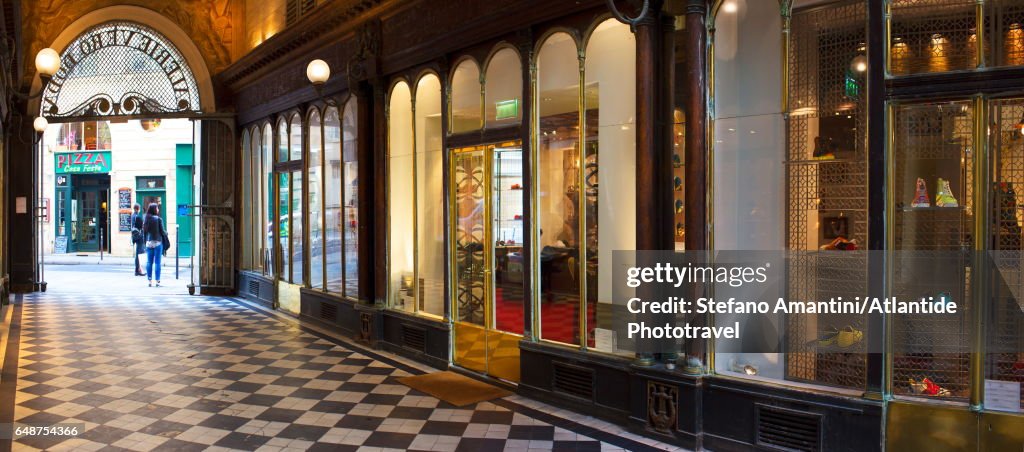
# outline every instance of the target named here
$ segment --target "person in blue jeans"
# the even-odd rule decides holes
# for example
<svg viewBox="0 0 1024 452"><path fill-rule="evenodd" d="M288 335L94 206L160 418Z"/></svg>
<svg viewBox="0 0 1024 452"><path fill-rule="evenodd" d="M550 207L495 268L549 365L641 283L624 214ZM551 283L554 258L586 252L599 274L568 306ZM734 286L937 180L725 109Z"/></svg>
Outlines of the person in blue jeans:
<svg viewBox="0 0 1024 452"><path fill-rule="evenodd" d="M162 220L159 216L159 207L157 203L152 203L148 206L143 225L143 230L147 257L146 276L151 288L153 285L154 264L155 266L156 287L160 287L161 262L161 258L163 251L163 239L165 231Z"/></svg>

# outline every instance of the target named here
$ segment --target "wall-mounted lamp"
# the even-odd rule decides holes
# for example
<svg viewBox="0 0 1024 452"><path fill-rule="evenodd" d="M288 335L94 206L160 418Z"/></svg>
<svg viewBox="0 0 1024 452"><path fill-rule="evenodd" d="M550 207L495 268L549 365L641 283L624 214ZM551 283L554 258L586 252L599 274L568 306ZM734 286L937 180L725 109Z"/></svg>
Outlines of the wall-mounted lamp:
<svg viewBox="0 0 1024 452"><path fill-rule="evenodd" d="M326 104L337 107L336 103L333 99L323 97L322 86L327 82L330 77L331 73L329 65L323 60L319 59L314 59L307 64L306 73L307 78L313 86L319 98Z"/></svg>
<svg viewBox="0 0 1024 452"><path fill-rule="evenodd" d="M44 117L40 116L35 118L33 122L33 127L36 132L41 134L44 133L48 126L48 120Z"/></svg>

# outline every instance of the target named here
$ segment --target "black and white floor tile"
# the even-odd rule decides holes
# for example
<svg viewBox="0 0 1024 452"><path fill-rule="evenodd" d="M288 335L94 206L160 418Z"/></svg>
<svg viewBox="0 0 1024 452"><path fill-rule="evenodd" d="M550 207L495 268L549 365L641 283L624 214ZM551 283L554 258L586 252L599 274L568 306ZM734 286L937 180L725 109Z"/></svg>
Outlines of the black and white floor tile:
<svg viewBox="0 0 1024 452"><path fill-rule="evenodd" d="M424 371L422 367L332 340L300 324L231 299L169 295L100 295L52 293L26 296L14 311L18 345L16 392L14 396L13 422L27 424L82 423L86 429L75 438L24 437L15 442L14 450L250 450L267 451L322 450L526 451L533 450L644 450L673 449L668 445L623 432L621 428L515 396L461 409L397 383L399 377Z"/></svg>

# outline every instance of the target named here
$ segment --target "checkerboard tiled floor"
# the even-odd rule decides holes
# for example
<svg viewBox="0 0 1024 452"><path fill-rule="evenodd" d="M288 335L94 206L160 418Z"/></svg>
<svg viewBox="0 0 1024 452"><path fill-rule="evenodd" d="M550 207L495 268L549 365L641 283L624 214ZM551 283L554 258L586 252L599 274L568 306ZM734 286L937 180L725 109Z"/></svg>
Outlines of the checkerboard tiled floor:
<svg viewBox="0 0 1024 452"><path fill-rule="evenodd" d="M74 439L26 437L15 442L14 450L333 450L591 450L658 449L665 445L630 435L609 435L608 425L583 424L542 412L550 408L534 402L519 404L519 396L460 409L395 382L397 378L419 370L313 335L293 323L257 312L232 300L197 296L122 296L49 293L26 296L21 304L18 367L13 421L28 424L85 423L85 431Z"/></svg>

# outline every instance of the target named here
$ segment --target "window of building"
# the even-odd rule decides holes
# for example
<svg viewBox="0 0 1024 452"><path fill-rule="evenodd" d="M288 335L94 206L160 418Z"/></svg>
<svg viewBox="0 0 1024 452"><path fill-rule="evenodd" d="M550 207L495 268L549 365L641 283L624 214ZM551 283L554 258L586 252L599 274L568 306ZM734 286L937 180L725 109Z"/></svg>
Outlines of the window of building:
<svg viewBox="0 0 1024 452"><path fill-rule="evenodd" d="M540 281L540 337L545 340L595 348L598 331L610 332L612 292L611 257L613 250L635 249L635 47L633 35L627 26L614 20L607 20L597 25L587 40L582 81L576 42L569 34L557 33L543 41L537 60L538 122L537 126L539 255ZM616 351L609 347L597 350L610 353ZM598 318L608 319L609 324L600 324ZM581 100L580 83L585 87ZM582 99L584 111L579 111Z"/></svg>
<svg viewBox="0 0 1024 452"><path fill-rule="evenodd" d="M579 89L580 79L577 43L568 33L557 33L544 40L537 57L537 94L538 122L536 126L538 171L535 183L538 202L536 224L539 229L540 307L540 334L541 339L570 344L579 344L581 327L579 314L581 285L581 244L579 227L581 164L579 152L580 132Z"/></svg>
<svg viewBox="0 0 1024 452"><path fill-rule="evenodd" d="M491 58L487 63L485 95L486 117L486 125L490 127L502 125L519 123L522 117L521 104L523 74L519 55L514 49L507 47L501 47Z"/></svg>
<svg viewBox="0 0 1024 452"><path fill-rule="evenodd" d="M390 270L390 299L391 307L409 312L437 316L444 316L444 269L445 265L443 171L440 80L433 74L424 74L416 83L414 116L412 93L405 82L398 82L392 90L389 105L389 142Z"/></svg>
<svg viewBox="0 0 1024 452"><path fill-rule="evenodd" d="M400 80L391 90L388 106L388 162L389 232L388 236L389 254L389 294L391 307L409 312L415 312L416 305L415 274L415 165L414 156L412 103L411 92L407 83Z"/></svg>
<svg viewBox="0 0 1024 452"><path fill-rule="evenodd" d="M87 122L62 123L59 127L55 151L96 150L108 150L112 149L111 135L107 121L91 121Z"/></svg>
<svg viewBox="0 0 1024 452"><path fill-rule="evenodd" d="M445 266L444 199L442 136L441 113L441 86L439 78L433 74L426 74L417 81L415 100L415 121L416 203L417 265L416 269L418 289L418 311L437 316L444 315L444 270Z"/></svg>
<svg viewBox="0 0 1024 452"><path fill-rule="evenodd" d="M252 149L251 136L249 130L242 131L241 148L241 175L243 227L241 232L243 245L242 250L242 257L241 268L244 270L252 269L253 258L252 235L252 217L248 207L252 205L252 179L251 175L252 161Z"/></svg>
<svg viewBox="0 0 1024 452"><path fill-rule="evenodd" d="M264 125L263 132L260 136L261 142L261 190L260 217L261 221L260 248L262 252L262 265L263 275L275 276L274 251L275 236L274 225L274 184L273 161L273 129L270 123Z"/></svg>
<svg viewBox="0 0 1024 452"><path fill-rule="evenodd" d="M303 149L303 130L300 115L294 114L289 125L290 135L290 156L292 162L299 162L291 171L290 220L291 254L290 258L291 280L292 284L304 285L304 263L305 249L304 222L305 212L303 200L303 185L306 178L302 169Z"/></svg>
<svg viewBox="0 0 1024 452"><path fill-rule="evenodd" d="M478 65L471 59L465 59L456 66L451 79L450 128L451 133L457 133L477 130L482 127L481 91L480 72Z"/></svg>
<svg viewBox="0 0 1024 452"><path fill-rule="evenodd" d="M345 296L352 297L358 297L359 282L358 237L359 216L358 207L359 203L358 194L359 181L358 174L358 147L359 143L358 126L358 99L352 96L345 105L342 121L342 192L344 208L342 212L343 246L344 280Z"/></svg>
<svg viewBox="0 0 1024 452"><path fill-rule="evenodd" d="M324 244L326 290L333 293L342 293L344 281L344 262L343 253L344 247L343 222L345 221L342 201L344 188L342 181L343 175L341 123L337 109L332 106L326 109L324 115L324 167L326 183L324 194L324 209L325 213Z"/></svg>
<svg viewBox="0 0 1024 452"><path fill-rule="evenodd" d="M323 235L325 218L321 215L325 212L323 195L324 191L323 163L322 158L324 154L322 149L323 137L319 110L313 109L308 115L307 119L308 155L308 171L307 184L309 233L308 238L309 248L308 252L309 272L309 285L315 289L324 289L325 243Z"/></svg>

